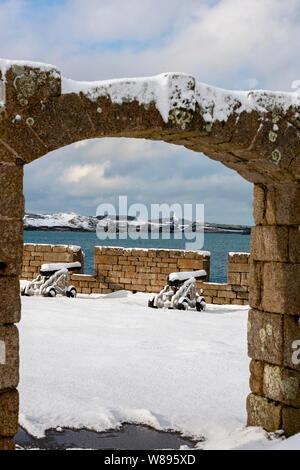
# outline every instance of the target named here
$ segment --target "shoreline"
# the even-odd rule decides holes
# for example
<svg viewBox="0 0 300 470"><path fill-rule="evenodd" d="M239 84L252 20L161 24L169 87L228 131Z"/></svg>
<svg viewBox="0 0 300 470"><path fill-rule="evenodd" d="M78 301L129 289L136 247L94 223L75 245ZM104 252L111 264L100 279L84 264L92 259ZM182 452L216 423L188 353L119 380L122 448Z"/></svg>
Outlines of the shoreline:
<svg viewBox="0 0 300 470"><path fill-rule="evenodd" d="M26 226L22 229L25 231L42 232L67 232L90 233L96 233L96 230L87 230L82 228L58 227L42 227ZM248 231L248 229L243 230L217 229L216 230L204 229L204 233L231 234L246 235L250 235L251 231L251 227ZM178 233L185 233L183 232L170 232L171 234ZM147 232L137 232L140 233L147 233L151 234L151 231ZM124 233L124 232L118 232L116 233ZM125 232L126 234L131 232ZM193 233L192 231L187 233ZM163 233L162 231L158 233Z"/></svg>

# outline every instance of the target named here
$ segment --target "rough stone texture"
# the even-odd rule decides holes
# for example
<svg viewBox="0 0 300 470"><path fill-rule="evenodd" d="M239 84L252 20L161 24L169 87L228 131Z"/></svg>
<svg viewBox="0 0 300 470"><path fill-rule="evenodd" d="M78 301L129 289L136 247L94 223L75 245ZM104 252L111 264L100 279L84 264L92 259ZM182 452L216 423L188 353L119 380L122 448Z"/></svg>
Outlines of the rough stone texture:
<svg viewBox="0 0 300 470"><path fill-rule="evenodd" d="M284 406L282 412L282 426L285 431L286 436L289 437L293 435L298 434L300 431L300 409L296 409L291 407L288 407Z"/></svg>
<svg viewBox="0 0 300 470"><path fill-rule="evenodd" d="M0 312L0 324L6 324L19 322L20 318L20 312L21 306L19 290L19 280L16 276L14 277L0 277L0 297L1 301Z"/></svg>
<svg viewBox="0 0 300 470"><path fill-rule="evenodd" d="M265 398L254 394L250 394L247 398L247 412L248 416L247 423L248 426L260 426L266 430L272 432L281 429L282 405L273 401L269 400Z"/></svg>
<svg viewBox="0 0 300 470"><path fill-rule="evenodd" d="M202 151L209 157L220 161L230 168L234 169L246 179L254 183L264 185L292 185L299 178L299 163L296 157L299 143L298 132L297 109L294 105L280 114L281 101L280 97L267 92L263 95L257 95L252 91L252 99L264 104L264 112L257 111L237 113L239 105L238 99L226 122L212 121L209 126L203 115L208 112L195 102L196 96L195 78L187 77L182 90L178 89L178 74L167 74L169 89L175 89L179 97L182 92L189 94L190 98L186 105L188 110L170 109L168 123L164 121L154 102L147 105L140 104L134 99L130 100L124 99L121 104L113 103L107 94L91 100L83 93L78 94L72 93L61 95L60 74L55 69L42 71L35 64L22 66L12 64L6 73L4 86L6 97L5 111L2 122L1 132L5 156L11 151L11 161L19 160L29 162L55 149L83 139L110 136L137 137L165 141L184 146L198 152ZM275 141L270 138L275 119L279 129ZM282 208L280 203L274 208L270 206L270 212L281 212ZM187 106L194 101L194 110ZM20 121L15 119L15 115L21 115Z"/></svg>
<svg viewBox="0 0 300 470"><path fill-rule="evenodd" d="M300 263L300 232L299 227L295 228L290 227L289 230L289 261L292 263Z"/></svg>
<svg viewBox="0 0 300 470"><path fill-rule="evenodd" d="M265 364L264 370L263 387L264 396L273 400L298 408L300 408L300 372L295 371L282 367Z"/></svg>
<svg viewBox="0 0 300 470"><path fill-rule="evenodd" d="M264 263L262 295L262 309L265 311L289 314L290 315L299 315L300 295L300 264L284 263L268 263Z"/></svg>
<svg viewBox="0 0 300 470"><path fill-rule="evenodd" d="M284 319L284 365L296 370L300 371L300 317L290 316L285 316Z"/></svg>
<svg viewBox="0 0 300 470"><path fill-rule="evenodd" d="M264 223L265 222L266 200L266 188L262 185L254 184L254 191L253 196L254 194L253 205L253 214L254 220L256 225L260 225Z"/></svg>
<svg viewBox="0 0 300 470"><path fill-rule="evenodd" d="M18 387L19 377L19 344L18 329L13 324L8 326L0 326L0 331L1 351L2 353L0 357L0 390L11 389ZM3 347L3 342L6 345ZM5 355L3 352L3 348L4 348Z"/></svg>
<svg viewBox="0 0 300 470"><path fill-rule="evenodd" d="M253 360L251 360L249 368L250 370L250 377L249 382L250 388L253 393L257 395L263 395L263 379L264 367L264 363L259 361Z"/></svg>
<svg viewBox="0 0 300 470"><path fill-rule="evenodd" d="M271 184L266 186L255 184L254 187L254 195L253 214L256 225L278 225L291 226L300 224L300 186L298 181L294 184L285 184L283 180L281 184L273 185ZM298 168L299 170L299 162L296 158Z"/></svg>
<svg viewBox="0 0 300 470"><path fill-rule="evenodd" d="M15 446L14 439L12 438L0 438L0 451L11 451L15 450Z"/></svg>
<svg viewBox="0 0 300 470"><path fill-rule="evenodd" d="M249 276L249 303L250 307L255 308L259 308L261 303L262 275L263 277L263 263L254 261L251 257Z"/></svg>
<svg viewBox="0 0 300 470"><path fill-rule="evenodd" d="M268 186L266 201L266 223L269 225L300 225L300 186L299 182L296 184L285 184L273 186L273 185ZM298 144L298 150L295 151L295 155L299 150L299 142Z"/></svg>
<svg viewBox="0 0 300 470"><path fill-rule="evenodd" d="M289 257L289 232L287 227L277 226L257 226L252 228L251 247L251 255L254 261L270 261L287 262Z"/></svg>
<svg viewBox="0 0 300 470"><path fill-rule="evenodd" d="M281 365L283 361L283 337L282 333L283 325L283 319L282 315L276 314L271 314L254 310L249 310L248 327L248 356L254 359L271 363Z"/></svg>
<svg viewBox="0 0 300 470"><path fill-rule="evenodd" d="M291 185L255 185L254 194L254 217L257 225L251 232L251 256L249 281L250 287L249 301L252 308L257 310L249 311L248 349L250 357L263 361L256 368L256 372L251 370L250 385L251 390L258 395L262 395L283 408L281 425L287 436L300 432L299 418L300 400L300 333L299 312L300 304L299 223L299 184ZM253 406L248 406L248 422L264 422L263 427L270 431L275 424L261 417L261 413L253 413ZM265 402L259 402L261 410L270 418L274 415L274 408ZM263 381L257 372L258 367L263 367Z"/></svg>
<svg viewBox="0 0 300 470"><path fill-rule="evenodd" d="M54 245L24 244L21 279L32 280L36 278L40 272L40 268L43 264L56 263L62 263L80 262L82 267L79 272L83 274L84 268L84 256L82 250L74 249L72 245Z"/></svg>
<svg viewBox="0 0 300 470"><path fill-rule="evenodd" d="M10 165L1 163L1 150L0 153L0 185L1 189L0 210L0 217L8 217L23 218L24 214L24 198L22 193L23 183L23 167L19 165Z"/></svg>
<svg viewBox="0 0 300 470"><path fill-rule="evenodd" d="M108 92L91 99L84 93L61 94L61 75L55 68L23 63L11 62L1 80L6 101L0 112L0 186L1 190L0 213L0 277L20 275L22 264L22 220L24 209L22 193L22 165L64 146L87 138L116 137L134 137L169 142L200 152L236 171L245 179L255 184L254 216L256 224L266 227L254 229L252 236L253 257L250 264L237 263L229 271L230 283L216 290L222 295L217 301L226 303L230 297L233 303L247 301L249 283L251 308L286 316L299 316L300 290L299 238L300 212L300 166L299 137L300 125L298 100L284 109L285 96L279 93L250 91L248 97L258 106L250 112L238 112L242 104L229 91L223 103L232 103L227 119L221 122L213 118L215 103L211 102L210 110L205 103L209 92L218 93L208 87L197 86L194 77L185 76L180 87L178 74L167 74L164 78L167 84L166 93L172 92L168 119L164 121L154 101L141 105L136 98L113 102ZM196 269L199 265L192 259L182 260L178 263L166 263L160 254L153 271L139 275L133 284L129 269L124 278L114 274L108 283L105 279L111 269L114 257L121 258L118 254L109 255L101 267L103 291L129 285L134 289L148 281L157 289L172 264L178 269ZM281 412L283 405L253 394L248 399L248 424L259 425L271 431L281 427ZM276 332L274 357L268 347L264 349L270 362L277 360L283 344L286 365L290 339L295 333L291 325L285 325L280 338L277 333L277 326L263 317L262 327L272 324ZM299 415L297 408L284 408L283 428L290 434L298 430ZM16 342L10 353L13 357L10 372L0 366L0 380L13 384L17 378ZM177 109L182 93L187 97L183 109ZM264 365L264 375L272 370ZM207 114L212 114L212 121L208 123ZM267 394L270 388L267 380L265 387ZM259 345L255 341L254 354ZM4 379L1 368L5 370ZM245 288L240 291L236 286Z"/></svg>
<svg viewBox="0 0 300 470"><path fill-rule="evenodd" d="M18 391L14 390L4 393L0 394L0 436L5 437L9 437L13 436L17 433L18 429L18 420L19 398Z"/></svg>
<svg viewBox="0 0 300 470"><path fill-rule="evenodd" d="M22 267L23 241L23 227L22 220L14 219L6 219L0 218L0 235L1 239L0 250L0 276L6 275L11 276L20 275Z"/></svg>
<svg viewBox="0 0 300 470"><path fill-rule="evenodd" d="M95 254L94 258L95 268L95 277L98 281L98 285L91 279L80 279L79 286L76 275L72 275L72 282L80 288L85 293L95 293L94 289L101 290L103 294L121 289L144 292L158 292L166 285L168 276L171 272L180 271L198 270L205 269L207 273L207 280L209 277L210 261L210 257L205 251L204 254L194 251L153 249L149 250L137 249L129 249L106 247L95 247ZM203 284L198 282L198 289Z"/></svg>

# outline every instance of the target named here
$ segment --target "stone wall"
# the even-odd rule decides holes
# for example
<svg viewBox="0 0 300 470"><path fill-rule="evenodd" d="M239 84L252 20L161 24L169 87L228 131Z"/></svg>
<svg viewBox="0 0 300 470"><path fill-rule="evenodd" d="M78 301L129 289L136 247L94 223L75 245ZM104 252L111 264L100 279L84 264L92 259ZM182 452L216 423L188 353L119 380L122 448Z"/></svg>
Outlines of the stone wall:
<svg viewBox="0 0 300 470"><path fill-rule="evenodd" d="M72 276L72 283L77 287L78 292L87 293L108 293L122 289L141 292L159 292L166 284L168 273L176 271L185 271L205 269L208 275L206 279L209 279L210 262L210 254L207 252L185 251L184 250L130 249L106 247L95 247L95 258L94 256L95 269L94 276L80 276L76 274Z"/></svg>
<svg viewBox="0 0 300 470"><path fill-rule="evenodd" d="M249 313L248 332L248 352L251 359L250 370L251 374L250 381L251 393L248 398L247 406L248 412L248 425L258 425L270 431L283 428L287 436L300 432L300 236L300 185L280 185L267 188L256 184L254 194L254 215L256 226L252 231L251 241L250 300L251 309Z"/></svg>
<svg viewBox="0 0 300 470"><path fill-rule="evenodd" d="M18 329L16 325L20 320L21 303L20 298L19 277L22 268L24 200L22 193L23 166L16 164L6 164L0 150L0 189L1 193L0 202L0 328L0 450L14 450L14 436L18 430L18 421L19 399L17 388L19 381L19 340Z"/></svg>
<svg viewBox="0 0 300 470"><path fill-rule="evenodd" d="M187 271L205 269L208 275L206 280L209 281L210 265L210 254L206 252L188 251L181 250L131 249L108 247L95 247L94 268L94 275L72 273L70 282L77 288L78 293L89 294L104 294L123 289L140 292L158 292L166 285L168 274L175 271ZM248 305L248 275L250 267L248 253L228 253L228 284L223 284L197 281L199 291L202 287L207 303L244 305ZM23 264L22 279L32 280L36 277L42 264L46 263L79 261L83 263L83 256L81 248L63 245L43 245L25 244Z"/></svg>
<svg viewBox="0 0 300 470"><path fill-rule="evenodd" d="M79 261L82 265L81 273L84 271L84 259L82 251L80 247L69 245L59 245L35 244L24 244L23 259L21 279L32 280L38 276L42 264L57 263L69 263Z"/></svg>

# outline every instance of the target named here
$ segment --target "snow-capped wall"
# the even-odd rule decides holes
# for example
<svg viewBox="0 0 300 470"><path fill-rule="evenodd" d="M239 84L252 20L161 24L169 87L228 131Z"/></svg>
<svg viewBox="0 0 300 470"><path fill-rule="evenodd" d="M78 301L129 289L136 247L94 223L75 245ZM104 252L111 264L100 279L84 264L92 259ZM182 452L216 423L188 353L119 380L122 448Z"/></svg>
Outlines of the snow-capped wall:
<svg viewBox="0 0 300 470"><path fill-rule="evenodd" d="M73 245L60 245L38 244L24 244L23 259L22 271L21 278L25 280L32 280L37 277L43 264L62 263L72 263L81 262L81 268L80 272L84 272L84 256L81 247Z"/></svg>
<svg viewBox="0 0 300 470"><path fill-rule="evenodd" d="M209 281L210 263L210 253L206 251L194 251L159 249L133 249L118 247L95 247L94 266L94 276L76 273L72 275L72 283L79 293L90 294L104 294L124 289L129 291L146 292L158 292L166 285L169 274L173 272L182 273L189 271L205 270ZM250 253L229 253L228 258L228 284L221 284L198 281L198 288L203 288L207 303L244 305L248 303L248 297L249 293L248 280L250 265ZM81 262L83 267L83 255L80 247L64 245L46 245L24 244L24 253L22 279L32 280L38 275L40 268L44 263Z"/></svg>
<svg viewBox="0 0 300 470"><path fill-rule="evenodd" d="M109 96L113 103L120 104L135 101L142 105L147 106L154 102L164 121L168 123L170 111L175 108L184 108L188 110L195 110L195 79L191 76L184 74L165 73L157 76L149 77L131 78L108 80L96 82L78 82L70 79L62 78L62 93L83 93L90 101L95 101L102 96Z"/></svg>
<svg viewBox="0 0 300 470"><path fill-rule="evenodd" d="M242 91L231 91L210 86L196 81L194 77L181 73L167 73L151 77L132 78L109 80L94 82L80 82L62 77L62 94L75 93L82 94L95 103L100 96L110 97L112 103L120 104L135 101L141 105L148 106L153 102L166 123L172 118L171 110L182 109L189 111L195 111L197 104L200 108L204 120L208 123L216 121L226 121L233 112L237 113L257 111L262 114L274 109L280 109L284 112L292 106L300 106L300 94L296 92L276 92L260 90Z"/></svg>

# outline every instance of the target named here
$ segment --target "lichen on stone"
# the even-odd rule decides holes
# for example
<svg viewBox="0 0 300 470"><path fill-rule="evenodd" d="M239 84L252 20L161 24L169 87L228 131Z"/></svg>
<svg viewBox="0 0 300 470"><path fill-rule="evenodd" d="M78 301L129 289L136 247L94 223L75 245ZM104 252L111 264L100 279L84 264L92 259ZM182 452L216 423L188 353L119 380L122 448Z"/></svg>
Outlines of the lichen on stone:
<svg viewBox="0 0 300 470"><path fill-rule="evenodd" d="M277 133L273 131L270 131L269 134L269 139L271 142L275 142L277 139Z"/></svg>
<svg viewBox="0 0 300 470"><path fill-rule="evenodd" d="M41 85L45 84L45 83L47 79L47 74L44 72L42 72L42 73L38 75L37 81L39 85Z"/></svg>
<svg viewBox="0 0 300 470"><path fill-rule="evenodd" d="M30 117L29 116L26 120L26 122L29 126L33 126L35 121L34 122L34 118Z"/></svg>
<svg viewBox="0 0 300 470"><path fill-rule="evenodd" d="M183 130L185 130L188 124L192 121L193 117L192 113L186 110L174 108L169 114L169 120L177 125Z"/></svg>
<svg viewBox="0 0 300 470"><path fill-rule="evenodd" d="M21 93L26 97L30 97L34 95L35 94L36 86L36 80L34 76L30 75L23 74L21 75L17 75L13 81L13 85L16 90L20 90Z"/></svg>
<svg viewBox="0 0 300 470"><path fill-rule="evenodd" d="M282 401L291 401L296 399L298 394L299 386L299 382L296 377L284 377L284 371L278 366L273 366L266 363L264 371L264 390L267 395L271 398L275 400Z"/></svg>
<svg viewBox="0 0 300 470"><path fill-rule="evenodd" d="M297 397L298 392L299 388L299 383L296 377L289 377L285 379L284 379L282 383L282 387L283 397L288 400L295 400Z"/></svg>
<svg viewBox="0 0 300 470"><path fill-rule="evenodd" d="M19 93L17 97L18 100L21 106L27 106L28 104L28 100L25 98L24 97L22 94L23 93Z"/></svg>
<svg viewBox="0 0 300 470"><path fill-rule="evenodd" d="M273 162L277 165L278 165L281 160L281 153L279 149L274 149L271 155L271 158Z"/></svg>
<svg viewBox="0 0 300 470"><path fill-rule="evenodd" d="M15 75L19 75L24 74L25 70L24 66L18 65L13 65L12 68Z"/></svg>
<svg viewBox="0 0 300 470"><path fill-rule="evenodd" d="M266 331L268 336L272 336L273 332L273 329L271 324L267 324L266 327Z"/></svg>
<svg viewBox="0 0 300 470"><path fill-rule="evenodd" d="M263 328L262 327L259 331L259 334L261 342L264 343L266 338L266 330Z"/></svg>
<svg viewBox="0 0 300 470"><path fill-rule="evenodd" d="M273 124L277 124L279 122L280 118L280 116L278 115L274 115L273 120L272 118L272 122Z"/></svg>

